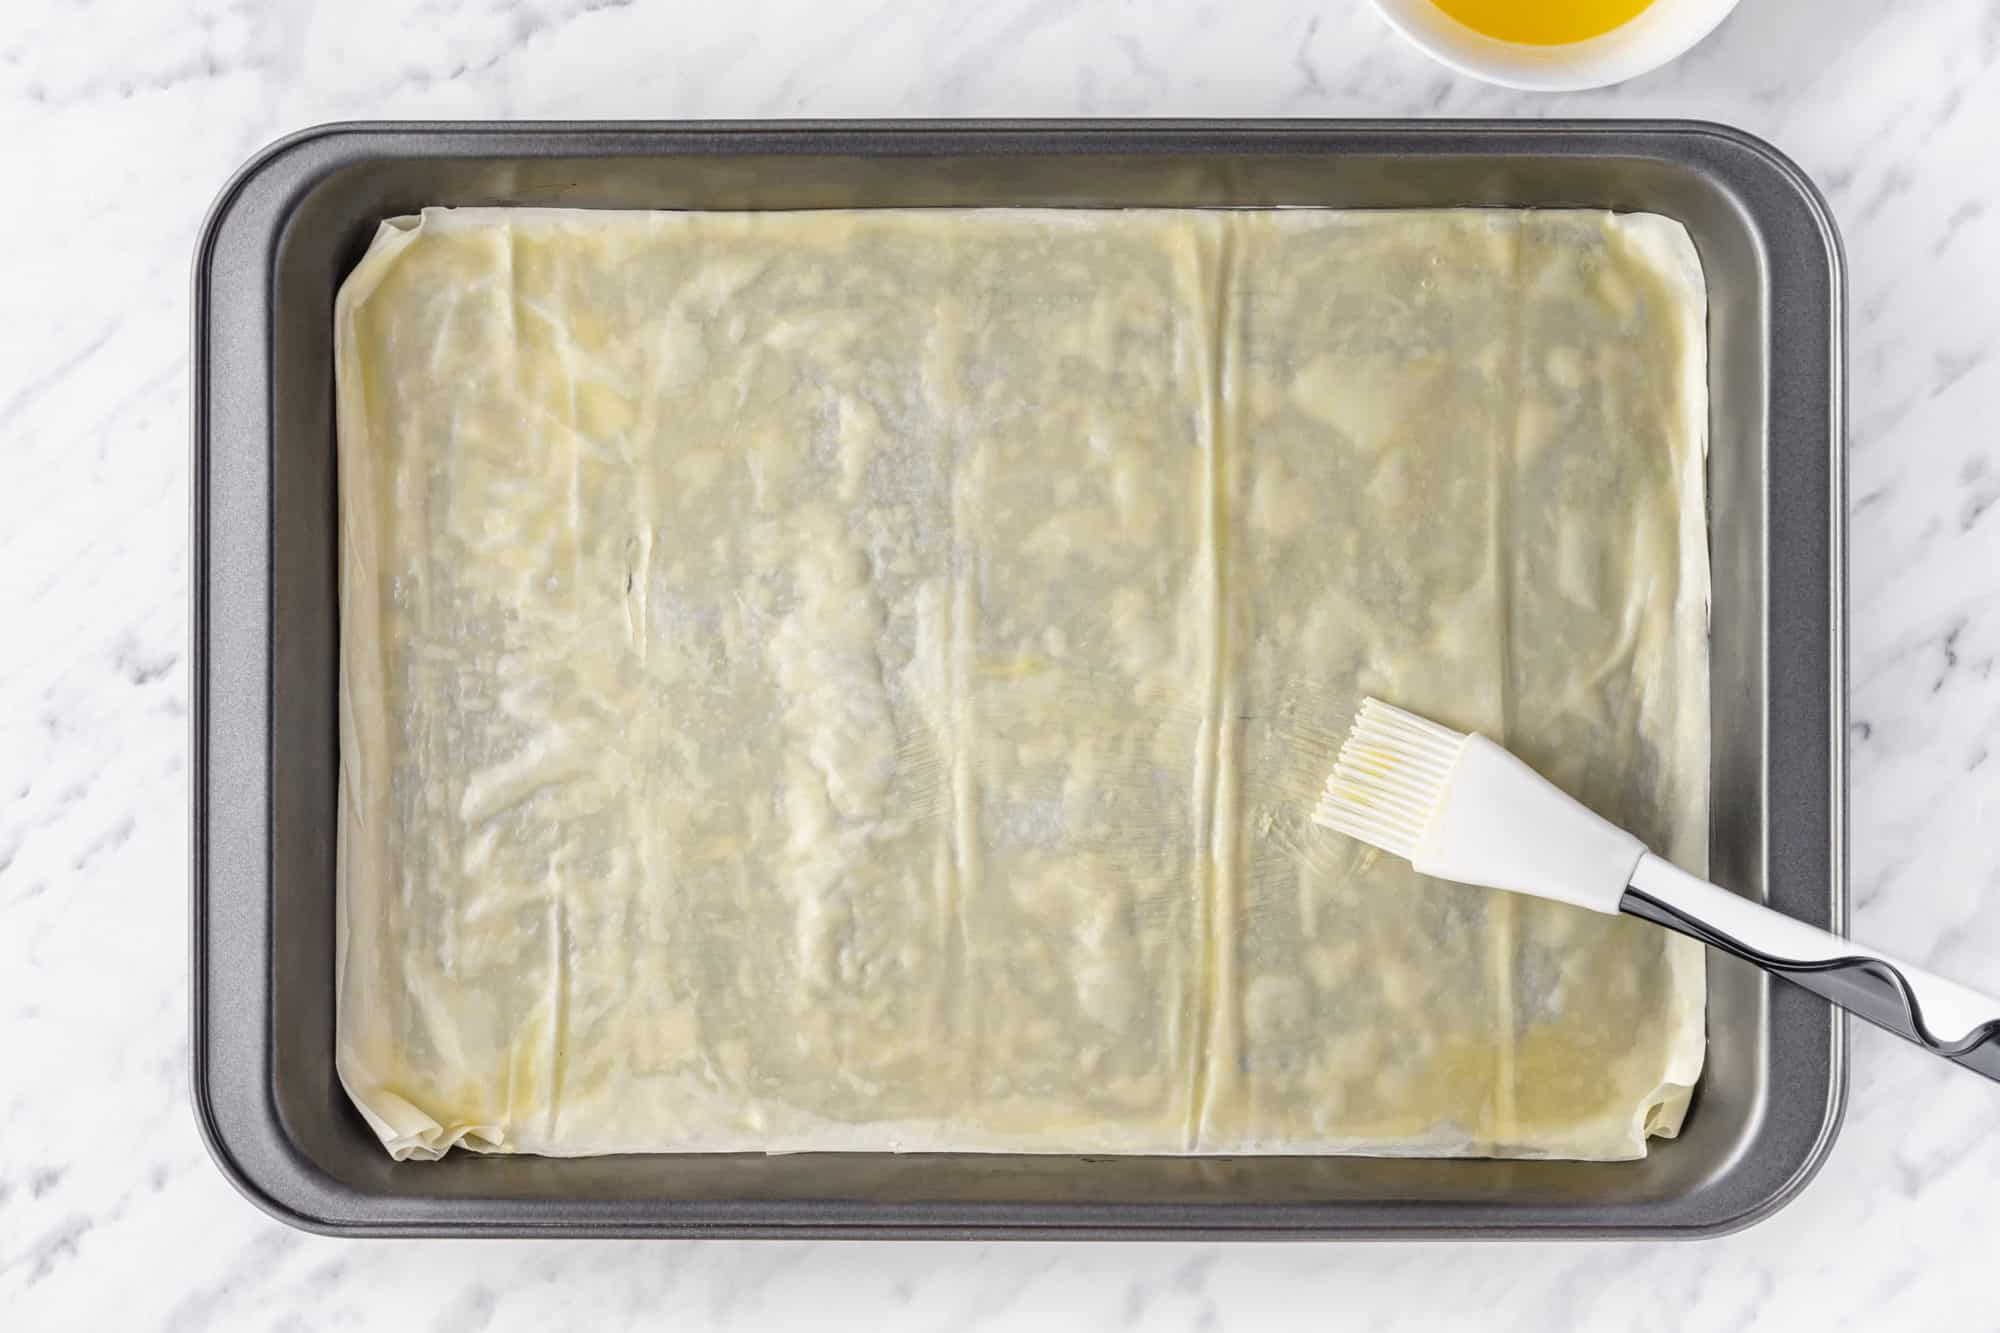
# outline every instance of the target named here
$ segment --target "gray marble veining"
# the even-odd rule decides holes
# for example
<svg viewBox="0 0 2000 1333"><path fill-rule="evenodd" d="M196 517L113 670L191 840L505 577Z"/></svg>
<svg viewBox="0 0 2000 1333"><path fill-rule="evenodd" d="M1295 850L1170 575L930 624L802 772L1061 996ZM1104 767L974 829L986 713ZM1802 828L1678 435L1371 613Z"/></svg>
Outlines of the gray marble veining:
<svg viewBox="0 0 2000 1333"><path fill-rule="evenodd" d="M187 712L186 284L194 231L221 181L257 146L291 129L333 118L1014 115L1264 115L1693 116L1732 122L1774 140L1824 186L1842 223L1851 267L1851 729L1854 930L1876 943L1990 985L2000 969L2000 156L2000 5L1982 0L1748 0L1711 40L1674 65L1621 88L1572 96L1520 95L1455 78L1399 44L1357 0L1226 4L1189 0L746 0L733 4L576 0L12 0L0 15L0 467L0 1307L5 1327L293 1328L763 1327L784 1322L876 1328L1263 1327L2000 1328L1990 1275L2000 1230L2000 1093L1870 1030L1855 1033L1848 1123L1830 1164L1798 1204L1741 1236L1700 1245L1274 1247L332 1242L283 1229L237 1198L205 1159L188 1109L186 996Z"/></svg>

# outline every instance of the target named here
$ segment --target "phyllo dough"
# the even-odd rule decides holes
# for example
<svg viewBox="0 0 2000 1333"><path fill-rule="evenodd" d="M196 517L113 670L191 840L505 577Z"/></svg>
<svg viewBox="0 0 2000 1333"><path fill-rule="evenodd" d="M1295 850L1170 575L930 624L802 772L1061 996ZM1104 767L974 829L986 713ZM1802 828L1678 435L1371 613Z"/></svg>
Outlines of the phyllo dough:
<svg viewBox="0 0 2000 1333"><path fill-rule="evenodd" d="M1703 282L1685 231L1660 218L1589 213L989 210L661 213L440 209L386 223L336 303L342 603L337 1058L343 1084L392 1153L898 1150L1630 1157L1677 1128L1703 1052L1700 948L1640 924L1426 880L1304 821L1362 691L1491 735L1694 871L1705 862L1707 727Z"/></svg>

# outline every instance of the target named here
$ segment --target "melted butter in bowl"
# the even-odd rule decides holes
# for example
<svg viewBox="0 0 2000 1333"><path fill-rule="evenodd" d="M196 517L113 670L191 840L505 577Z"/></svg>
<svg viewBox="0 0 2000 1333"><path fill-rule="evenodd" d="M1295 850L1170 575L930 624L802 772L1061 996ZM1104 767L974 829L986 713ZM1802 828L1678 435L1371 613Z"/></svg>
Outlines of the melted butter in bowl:
<svg viewBox="0 0 2000 1333"><path fill-rule="evenodd" d="M1439 9L1475 32L1504 41L1534 45L1563 45L1601 36L1637 18L1654 0L1431 0Z"/></svg>
<svg viewBox="0 0 2000 1333"><path fill-rule="evenodd" d="M1373 0L1378 14L1406 39L1445 66L1490 83L1531 90L1560 91L1599 87L1632 79L1668 63L1700 41L1733 10L1739 0Z"/></svg>

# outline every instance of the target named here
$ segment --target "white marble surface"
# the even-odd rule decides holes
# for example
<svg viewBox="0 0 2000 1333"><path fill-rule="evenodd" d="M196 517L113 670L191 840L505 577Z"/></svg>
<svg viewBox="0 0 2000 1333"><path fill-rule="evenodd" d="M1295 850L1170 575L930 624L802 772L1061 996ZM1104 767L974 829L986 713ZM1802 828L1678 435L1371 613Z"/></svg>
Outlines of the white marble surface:
<svg viewBox="0 0 2000 1333"><path fill-rule="evenodd" d="M1393 41L1357 0L817 0L666 3L659 0L8 0L0 14L0 704L0 1312L5 1328L758 1327L787 1322L889 1329L1144 1325L1164 1327L1861 1327L2000 1328L1991 1267L2000 1250L2000 1091L1864 1029L1854 1040L1852 1109L1830 1164L1797 1204L1748 1233L1701 1245L1284 1247L682 1243L350 1243L287 1231L237 1197L203 1155L187 1096L187 279L194 231L216 187L257 146L293 128L342 117L698 117L974 115L1663 115L1719 118L1772 138L1824 185L1843 224L1851 266L1853 874L1856 933L1992 987L2000 970L2000 190L2000 5L1991 0L1749 0L1713 39L1673 67L1615 91L1569 96L1512 95L1451 77Z"/></svg>

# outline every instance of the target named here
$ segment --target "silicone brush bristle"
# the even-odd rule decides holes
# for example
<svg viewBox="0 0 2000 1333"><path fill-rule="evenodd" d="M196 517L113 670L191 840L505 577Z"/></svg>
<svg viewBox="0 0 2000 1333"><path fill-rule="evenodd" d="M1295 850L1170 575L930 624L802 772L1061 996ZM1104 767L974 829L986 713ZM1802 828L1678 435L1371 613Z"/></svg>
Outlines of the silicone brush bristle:
<svg viewBox="0 0 2000 1333"><path fill-rule="evenodd" d="M1312 816L1314 822L1410 860L1443 802L1449 778L1466 739L1465 735L1369 697L1363 701Z"/></svg>

